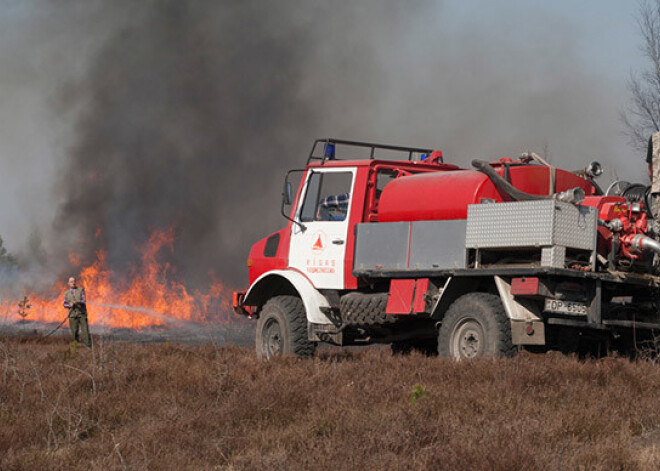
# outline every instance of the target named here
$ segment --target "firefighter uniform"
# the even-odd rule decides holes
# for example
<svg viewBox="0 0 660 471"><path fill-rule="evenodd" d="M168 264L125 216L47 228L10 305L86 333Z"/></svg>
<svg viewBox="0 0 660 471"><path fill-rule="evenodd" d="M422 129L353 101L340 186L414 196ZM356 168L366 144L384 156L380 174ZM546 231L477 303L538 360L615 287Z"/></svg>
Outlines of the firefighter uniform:
<svg viewBox="0 0 660 471"><path fill-rule="evenodd" d="M80 287L74 287L66 290L64 294L64 307L69 309L69 325L74 340L80 342L79 332L81 333L82 339L82 343L91 348L91 339L89 334L85 294L84 289Z"/></svg>

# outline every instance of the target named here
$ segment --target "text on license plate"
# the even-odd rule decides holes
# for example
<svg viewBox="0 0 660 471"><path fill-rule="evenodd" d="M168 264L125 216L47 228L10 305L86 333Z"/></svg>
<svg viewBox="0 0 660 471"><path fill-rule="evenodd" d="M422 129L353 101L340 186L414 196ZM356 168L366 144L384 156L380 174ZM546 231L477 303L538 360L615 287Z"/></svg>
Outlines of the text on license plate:
<svg viewBox="0 0 660 471"><path fill-rule="evenodd" d="M587 315L587 306L581 303L566 301L549 299L545 299L545 311L574 315Z"/></svg>

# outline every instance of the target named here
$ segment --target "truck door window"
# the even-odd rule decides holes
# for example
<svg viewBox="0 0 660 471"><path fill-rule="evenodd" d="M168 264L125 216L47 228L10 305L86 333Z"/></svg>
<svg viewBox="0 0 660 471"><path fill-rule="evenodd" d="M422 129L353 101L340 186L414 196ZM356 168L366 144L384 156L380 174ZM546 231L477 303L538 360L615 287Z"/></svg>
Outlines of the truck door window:
<svg viewBox="0 0 660 471"><path fill-rule="evenodd" d="M309 179L300 217L301 222L309 222L314 220L319 193L322 175L321 173L312 173Z"/></svg>
<svg viewBox="0 0 660 471"><path fill-rule="evenodd" d="M320 221L341 221L345 220L350 200L350 195L352 179L352 172L337 172L315 173L310 178L301 213L301 222Z"/></svg>

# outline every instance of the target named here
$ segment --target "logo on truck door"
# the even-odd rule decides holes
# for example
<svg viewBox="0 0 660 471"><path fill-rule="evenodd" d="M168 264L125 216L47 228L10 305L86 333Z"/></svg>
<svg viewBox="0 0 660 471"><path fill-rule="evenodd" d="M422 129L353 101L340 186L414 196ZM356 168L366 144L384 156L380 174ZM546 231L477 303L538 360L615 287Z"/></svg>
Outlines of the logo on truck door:
<svg viewBox="0 0 660 471"><path fill-rule="evenodd" d="M314 241L312 247L312 252L316 254L320 254L325 249L326 241L326 236L322 231L318 231L313 235L312 240Z"/></svg>

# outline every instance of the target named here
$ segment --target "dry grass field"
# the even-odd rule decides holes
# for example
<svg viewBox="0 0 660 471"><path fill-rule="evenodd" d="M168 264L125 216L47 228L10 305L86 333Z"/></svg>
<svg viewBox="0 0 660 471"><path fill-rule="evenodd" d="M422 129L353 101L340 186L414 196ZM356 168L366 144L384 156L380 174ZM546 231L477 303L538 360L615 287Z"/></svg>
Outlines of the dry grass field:
<svg viewBox="0 0 660 471"><path fill-rule="evenodd" d="M63 339L0 338L0 470L122 470L305 469L348 470L395 469L574 470L654 470L660 468L660 367L651 362L612 358L585 361L559 354L535 355L524 353L515 358L458 363L414 354L392 357L388 349L371 349L358 352L321 351L314 359L279 358L268 362L258 362L252 350L228 347L100 342L91 350L73 348Z"/></svg>

